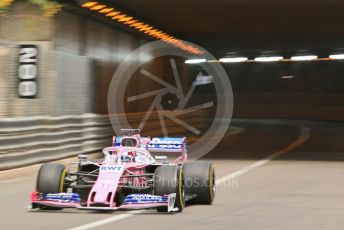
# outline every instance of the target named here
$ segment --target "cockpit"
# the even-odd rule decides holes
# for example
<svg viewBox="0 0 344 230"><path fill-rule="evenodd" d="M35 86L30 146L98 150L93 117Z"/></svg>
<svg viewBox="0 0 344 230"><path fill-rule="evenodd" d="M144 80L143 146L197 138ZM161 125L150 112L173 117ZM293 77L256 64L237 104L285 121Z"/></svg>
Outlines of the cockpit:
<svg viewBox="0 0 344 230"><path fill-rule="evenodd" d="M122 163L126 163L147 164L151 164L155 162L154 158L151 155L148 151L144 149L140 149L133 147L126 147L125 149L114 147L103 148L103 152L105 156L105 160L106 162L110 162L118 164Z"/></svg>
<svg viewBox="0 0 344 230"><path fill-rule="evenodd" d="M132 137L124 137L126 138L122 138L121 142L121 146L128 147L137 147L138 145L138 140L136 138Z"/></svg>

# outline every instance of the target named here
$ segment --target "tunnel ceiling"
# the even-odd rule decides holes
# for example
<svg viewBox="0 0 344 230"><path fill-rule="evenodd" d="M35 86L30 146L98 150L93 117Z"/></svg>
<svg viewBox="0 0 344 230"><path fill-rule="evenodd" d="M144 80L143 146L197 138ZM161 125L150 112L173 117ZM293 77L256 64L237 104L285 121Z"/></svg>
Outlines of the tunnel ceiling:
<svg viewBox="0 0 344 230"><path fill-rule="evenodd" d="M108 0L122 9L148 22L181 38L195 43L204 47L220 57L232 52L246 53L252 52L290 50L294 52L299 50L326 49L337 49L344 48L344 1L306 0L190 0L115 0Z"/></svg>

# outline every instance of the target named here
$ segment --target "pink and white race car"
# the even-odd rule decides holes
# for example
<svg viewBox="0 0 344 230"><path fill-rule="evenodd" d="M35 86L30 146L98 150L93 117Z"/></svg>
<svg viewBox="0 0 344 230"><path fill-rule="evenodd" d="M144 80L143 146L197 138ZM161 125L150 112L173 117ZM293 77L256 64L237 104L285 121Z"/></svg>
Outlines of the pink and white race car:
<svg viewBox="0 0 344 230"><path fill-rule="evenodd" d="M160 212L181 212L185 206L186 200L193 203L212 204L215 194L215 173L213 163L206 161L199 161L187 162L187 151L186 138L170 138L166 137L158 138L141 137L138 129L123 129L118 136L113 137L113 146L103 149L104 159L100 162L87 160L87 155L79 155L78 169L74 172L66 169L64 165L55 163L46 163L42 165L38 173L36 189L31 195L31 209L48 209L59 210L65 208L100 210L137 209L155 208Z"/></svg>

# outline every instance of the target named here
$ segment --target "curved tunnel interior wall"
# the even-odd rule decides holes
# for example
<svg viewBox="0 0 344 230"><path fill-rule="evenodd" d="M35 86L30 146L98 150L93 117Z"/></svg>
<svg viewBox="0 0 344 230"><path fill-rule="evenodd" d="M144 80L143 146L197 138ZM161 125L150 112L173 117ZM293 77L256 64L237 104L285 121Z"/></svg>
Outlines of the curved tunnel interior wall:
<svg viewBox="0 0 344 230"><path fill-rule="evenodd" d="M305 119L336 120L344 121L344 83L343 79L344 69L343 61L338 60L336 61L316 61L294 62L256 63L246 63L224 64L230 78L235 96L234 117L259 118L282 118Z"/></svg>
<svg viewBox="0 0 344 230"><path fill-rule="evenodd" d="M1 62L0 83L0 117L33 116L41 115L56 116L72 114L94 113L107 114L107 99L108 87L114 72L123 58L137 47L149 41L145 38L118 28L114 25L84 14L74 9L64 9L52 18L43 18L42 13L36 5L23 2L14 2L8 14L13 17L1 16L0 31L0 58ZM230 78L234 92L234 117L315 119L344 120L343 97L344 88L343 73L343 61L329 61L319 62L306 62L246 63L224 64ZM28 43L37 45L39 49L38 62L38 94L35 100L24 100L19 98L17 93L18 73L18 45ZM128 84L128 92L141 92L154 90L160 87L138 77L138 80ZM168 58L146 64L154 70L155 74L169 79ZM182 70L186 90L190 86L195 77L192 70ZM144 110L148 103L128 103L128 111L132 112ZM210 93L200 90L198 98L215 97ZM132 62L142 61L140 57ZM23 21L30 21L29 25Z"/></svg>

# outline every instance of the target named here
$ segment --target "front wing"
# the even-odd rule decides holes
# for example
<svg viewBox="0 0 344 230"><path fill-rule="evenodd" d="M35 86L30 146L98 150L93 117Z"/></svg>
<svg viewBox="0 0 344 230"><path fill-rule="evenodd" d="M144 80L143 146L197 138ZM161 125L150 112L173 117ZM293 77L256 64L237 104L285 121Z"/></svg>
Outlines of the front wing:
<svg viewBox="0 0 344 230"><path fill-rule="evenodd" d="M98 210L103 211L110 210L108 211L120 210L141 209L145 209L161 207L167 207L167 211L170 212L179 211L174 209L174 205L176 196L175 192L171 194L160 196L148 194L133 194L127 195L123 202L121 206L113 207L100 205L86 206L81 205L79 195L76 193L58 193L44 194L36 192L31 193L31 205L28 209L34 209L40 207L70 208L74 208L88 210Z"/></svg>

